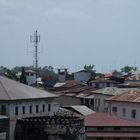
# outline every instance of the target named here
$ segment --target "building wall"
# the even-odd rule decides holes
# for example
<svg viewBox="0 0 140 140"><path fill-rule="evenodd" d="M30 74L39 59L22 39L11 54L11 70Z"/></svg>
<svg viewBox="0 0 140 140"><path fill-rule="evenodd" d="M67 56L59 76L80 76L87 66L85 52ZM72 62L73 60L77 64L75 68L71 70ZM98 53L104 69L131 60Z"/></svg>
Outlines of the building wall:
<svg viewBox="0 0 140 140"><path fill-rule="evenodd" d="M96 93L98 94L94 94L94 110L97 111L105 111L105 101L109 96L110 98L110 95L100 94Z"/></svg>
<svg viewBox="0 0 140 140"><path fill-rule="evenodd" d="M140 121L140 104L136 103L119 102L115 102L111 101L113 102L107 102L108 112L109 112L113 115L123 118L126 118L132 120ZM132 110L135 110L136 112L135 118L132 117ZM117 109L117 111L113 111L113 107L116 107ZM126 109L125 110L125 111L122 110Z"/></svg>
<svg viewBox="0 0 140 140"><path fill-rule="evenodd" d="M63 96L60 96L54 99L54 102L56 102L60 104L60 106L64 106L75 105L81 105L81 99L80 98L76 98L76 97L61 95Z"/></svg>
<svg viewBox="0 0 140 140"><path fill-rule="evenodd" d="M77 72L79 73L74 73L74 80L79 81L88 81L91 77L91 73L83 72Z"/></svg>
<svg viewBox="0 0 140 140"><path fill-rule="evenodd" d="M29 75L26 75L26 80L29 86L30 85L31 85L35 83L36 81L36 74L32 74L32 76L30 72Z"/></svg>
<svg viewBox="0 0 140 140"><path fill-rule="evenodd" d="M116 85L112 83L97 83L93 82L92 84L91 82L91 85L94 89L94 87L97 88L102 89L100 88L113 87Z"/></svg>
<svg viewBox="0 0 140 140"><path fill-rule="evenodd" d="M59 74L58 77L58 81L61 82L65 82L66 78L66 74L61 75L63 74Z"/></svg>
<svg viewBox="0 0 140 140"><path fill-rule="evenodd" d="M59 108L59 104L57 104L53 102L51 102L51 100L44 99L42 100L37 100L27 101L29 100L23 101L15 101L8 104L6 103L0 103L0 108L2 105L6 105L6 115L9 117L10 121L9 129L10 131L10 140L14 140L14 134L16 122L17 119L28 117L43 116L47 116L52 115L56 112L57 112ZM32 106L32 113L28 112L30 111L30 106ZM16 107L18 107L18 114L16 114ZM23 107L25 107L25 115L23 112ZM38 106L38 111L36 111L36 106ZM43 105L45 106L44 111L43 110Z"/></svg>

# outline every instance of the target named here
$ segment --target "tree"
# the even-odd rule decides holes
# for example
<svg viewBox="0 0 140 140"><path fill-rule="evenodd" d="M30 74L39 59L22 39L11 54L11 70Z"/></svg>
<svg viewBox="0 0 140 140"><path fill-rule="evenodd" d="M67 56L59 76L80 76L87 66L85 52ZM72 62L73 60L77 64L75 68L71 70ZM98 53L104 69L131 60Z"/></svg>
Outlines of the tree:
<svg viewBox="0 0 140 140"><path fill-rule="evenodd" d="M121 72L128 73L126 74L133 72L131 71L136 71L137 69L137 67L126 66L122 68L121 67Z"/></svg>
<svg viewBox="0 0 140 140"><path fill-rule="evenodd" d="M6 75L8 78L17 80L16 73L14 70L7 69L6 74Z"/></svg>
<svg viewBox="0 0 140 140"><path fill-rule="evenodd" d="M91 71L93 71L93 68L96 66L89 64L91 65L86 65L84 66L84 70Z"/></svg>
<svg viewBox="0 0 140 140"><path fill-rule="evenodd" d="M26 68L22 67L22 72L20 78L20 82L26 84L27 84L26 79L25 69Z"/></svg>

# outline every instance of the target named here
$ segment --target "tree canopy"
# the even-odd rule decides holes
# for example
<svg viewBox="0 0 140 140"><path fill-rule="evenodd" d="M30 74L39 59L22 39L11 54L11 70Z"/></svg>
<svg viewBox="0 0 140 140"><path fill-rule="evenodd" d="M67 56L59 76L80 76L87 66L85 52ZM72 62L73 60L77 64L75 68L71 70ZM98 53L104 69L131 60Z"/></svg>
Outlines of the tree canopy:
<svg viewBox="0 0 140 140"><path fill-rule="evenodd" d="M84 66L84 70L91 71L93 71L93 67L94 69L95 65L93 65L89 64L91 65L86 65Z"/></svg>
<svg viewBox="0 0 140 140"><path fill-rule="evenodd" d="M131 71L136 71L137 69L137 67L132 67L134 66L130 67L132 66L126 66L122 68L121 67L121 72L128 73L126 74L133 72Z"/></svg>

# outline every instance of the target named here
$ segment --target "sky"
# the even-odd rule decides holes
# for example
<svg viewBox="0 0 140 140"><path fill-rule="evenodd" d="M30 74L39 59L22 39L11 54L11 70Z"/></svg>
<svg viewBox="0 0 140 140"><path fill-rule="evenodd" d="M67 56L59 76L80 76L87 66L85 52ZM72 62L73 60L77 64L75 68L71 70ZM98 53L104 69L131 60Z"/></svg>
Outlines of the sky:
<svg viewBox="0 0 140 140"><path fill-rule="evenodd" d="M7 67L22 66L29 66L33 64L33 54L31 53L33 49L33 45L30 41L30 34L31 36L36 29L41 37L39 45L39 60L38 65L43 66L50 65L56 68L65 67L69 68L69 71L76 71L82 69L85 64L87 65L91 64L95 65L95 70L102 72L109 72L115 69L119 69L124 66L128 65L140 67L140 13L140 0L0 0L0 64Z"/></svg>

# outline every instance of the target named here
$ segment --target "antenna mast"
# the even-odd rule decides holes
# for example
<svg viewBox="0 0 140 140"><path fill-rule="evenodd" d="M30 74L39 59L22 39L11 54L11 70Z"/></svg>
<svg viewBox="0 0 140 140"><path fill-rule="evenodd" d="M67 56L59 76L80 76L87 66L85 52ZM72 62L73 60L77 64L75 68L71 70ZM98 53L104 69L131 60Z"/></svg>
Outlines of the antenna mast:
<svg viewBox="0 0 140 140"><path fill-rule="evenodd" d="M32 44L33 42L33 66L36 72L36 86L37 84L37 79L38 65L38 44L40 41L40 34L39 36L37 30L35 30L33 35L30 36L30 40Z"/></svg>

